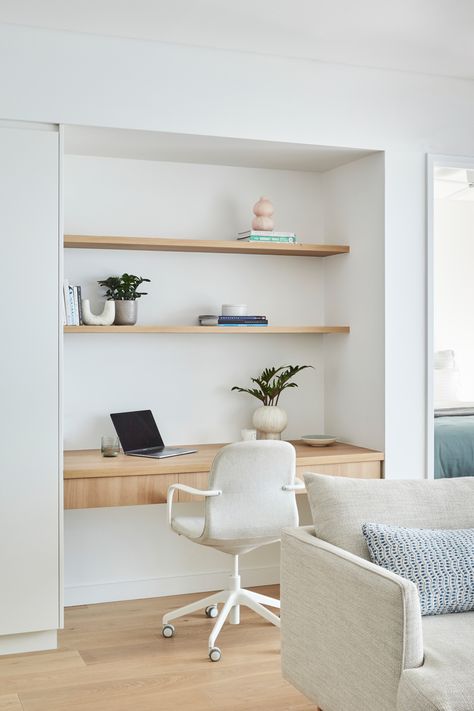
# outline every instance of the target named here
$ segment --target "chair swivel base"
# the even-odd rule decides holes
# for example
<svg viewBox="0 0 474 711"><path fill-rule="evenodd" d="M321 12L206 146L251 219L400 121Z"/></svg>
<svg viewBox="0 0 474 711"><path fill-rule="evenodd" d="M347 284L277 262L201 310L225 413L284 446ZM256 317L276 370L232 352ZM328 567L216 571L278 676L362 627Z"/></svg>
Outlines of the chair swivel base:
<svg viewBox="0 0 474 711"><path fill-rule="evenodd" d="M280 609L280 601L276 599L240 587L240 576L231 576L230 589L216 593L164 615L162 620L163 624L162 633L165 638L174 637L174 626L169 623L173 620L186 615L191 614L205 608L207 617L217 617L208 641L209 655L210 661L219 661L221 657L221 651L215 644L218 636L227 618L231 624L240 624L240 604L251 609L269 622L278 627L280 626L280 618L268 610L264 605ZM214 613L218 604L223 605L219 613Z"/></svg>

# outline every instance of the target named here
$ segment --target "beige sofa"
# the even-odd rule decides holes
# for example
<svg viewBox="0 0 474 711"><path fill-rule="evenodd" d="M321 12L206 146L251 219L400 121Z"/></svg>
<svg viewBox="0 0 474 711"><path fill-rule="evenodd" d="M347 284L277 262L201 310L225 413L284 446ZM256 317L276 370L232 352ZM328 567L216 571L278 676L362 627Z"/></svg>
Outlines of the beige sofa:
<svg viewBox="0 0 474 711"><path fill-rule="evenodd" d="M284 676L324 711L474 711L474 612L421 617L417 588L413 583L370 562L360 525L365 522L378 522L418 528L474 528L474 478L427 481L359 480L310 474L304 477L316 526L285 530L282 539L281 588L282 665Z"/></svg>

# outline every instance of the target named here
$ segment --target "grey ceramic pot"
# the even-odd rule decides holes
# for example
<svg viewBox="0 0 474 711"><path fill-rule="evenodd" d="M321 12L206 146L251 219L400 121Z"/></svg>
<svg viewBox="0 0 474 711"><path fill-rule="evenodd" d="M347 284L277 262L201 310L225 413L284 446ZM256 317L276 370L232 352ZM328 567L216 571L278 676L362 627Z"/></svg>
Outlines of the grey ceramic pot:
<svg viewBox="0 0 474 711"><path fill-rule="evenodd" d="M135 325L137 321L137 300L120 300L115 302L115 316L114 325Z"/></svg>

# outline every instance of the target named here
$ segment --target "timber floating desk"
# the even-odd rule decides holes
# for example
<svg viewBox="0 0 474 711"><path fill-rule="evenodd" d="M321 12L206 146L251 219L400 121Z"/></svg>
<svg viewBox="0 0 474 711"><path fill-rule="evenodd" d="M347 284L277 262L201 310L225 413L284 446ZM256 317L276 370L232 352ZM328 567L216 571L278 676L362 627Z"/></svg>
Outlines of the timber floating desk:
<svg viewBox="0 0 474 711"><path fill-rule="evenodd" d="M197 449L197 453L162 459L132 457L121 454L113 458L102 457L100 450L70 450L64 452L64 487L65 509L72 509L166 503L167 490L170 485L177 482L199 488L207 488L208 474L215 455L224 444L203 444L199 445L185 445ZM297 476L301 477L306 472L317 472L330 475L360 478L382 478L384 453L339 442L327 447L316 448L299 441L293 441L296 451L296 462ZM177 500L183 502L198 499L180 491Z"/></svg>

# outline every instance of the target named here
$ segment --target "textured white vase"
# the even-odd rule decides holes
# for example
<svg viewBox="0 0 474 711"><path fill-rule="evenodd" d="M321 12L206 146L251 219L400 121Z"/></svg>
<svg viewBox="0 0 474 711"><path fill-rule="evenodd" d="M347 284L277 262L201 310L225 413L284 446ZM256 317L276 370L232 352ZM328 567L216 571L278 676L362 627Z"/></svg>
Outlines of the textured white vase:
<svg viewBox="0 0 474 711"><path fill-rule="evenodd" d="M87 298L82 301L82 313L83 323L86 325L91 325L106 326L114 324L115 312L115 301L106 301L102 313L97 315L93 314L90 307L90 302Z"/></svg>
<svg viewBox="0 0 474 711"><path fill-rule="evenodd" d="M278 406L263 406L254 411L253 417L253 424L257 431L257 439L281 439L281 433L286 428L288 420L286 412Z"/></svg>

